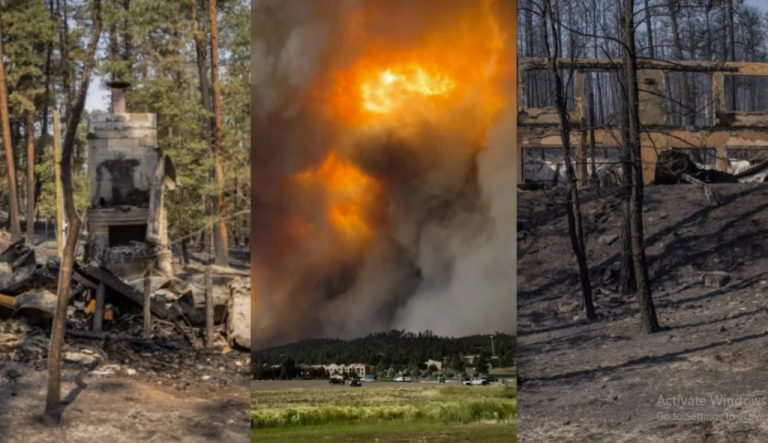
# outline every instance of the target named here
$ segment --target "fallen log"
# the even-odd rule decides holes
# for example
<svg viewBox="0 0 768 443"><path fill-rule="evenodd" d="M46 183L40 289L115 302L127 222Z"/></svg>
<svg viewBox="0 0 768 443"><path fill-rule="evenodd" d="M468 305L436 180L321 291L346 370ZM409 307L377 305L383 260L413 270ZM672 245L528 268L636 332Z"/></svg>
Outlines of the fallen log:
<svg viewBox="0 0 768 443"><path fill-rule="evenodd" d="M688 174L684 173L681 175L681 179L689 183L697 186L704 191L705 196L708 200L711 207L715 208L719 207L719 201L715 192L705 183Z"/></svg>
<svg viewBox="0 0 768 443"><path fill-rule="evenodd" d="M92 339L99 340L122 341L145 342L151 341L153 340L134 336L122 334L116 334L104 332L81 331L71 330L66 330L66 335L77 338Z"/></svg>
<svg viewBox="0 0 768 443"><path fill-rule="evenodd" d="M77 267L74 272L87 279L91 279L94 286L98 288L98 285L93 280L97 282L102 283L107 287L129 299L140 306L144 306L144 294L140 292L107 270L103 268L91 265L81 267ZM150 311L158 317L163 319L167 318L168 313L165 306L153 300L150 304Z"/></svg>

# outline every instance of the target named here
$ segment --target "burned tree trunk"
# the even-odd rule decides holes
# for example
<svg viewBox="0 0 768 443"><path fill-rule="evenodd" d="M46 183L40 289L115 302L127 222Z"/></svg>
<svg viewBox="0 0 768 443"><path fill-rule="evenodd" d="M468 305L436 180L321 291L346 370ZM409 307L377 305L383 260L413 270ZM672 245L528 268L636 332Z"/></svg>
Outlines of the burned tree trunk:
<svg viewBox="0 0 768 443"><path fill-rule="evenodd" d="M93 333L101 333L103 326L103 321L105 309L105 296L106 288L105 284L100 282L96 291L96 301L94 313L93 324Z"/></svg>
<svg viewBox="0 0 768 443"><path fill-rule="evenodd" d="M570 126L566 93L561 72L557 63L557 54L561 53L557 47L553 52L550 49L547 37L547 23L549 19L554 45L559 45L560 40L552 12L550 0L544 0L542 25L545 38L544 45L550 60L549 67L554 77L555 83L555 106L559 117L561 142L563 146L566 171L566 207L568 232L572 248L578 264L583 301L583 305L587 319L591 321L597 318L592 298L592 290L586 258L586 252L581 217L578 187L576 185L576 174L571 159Z"/></svg>
<svg viewBox="0 0 768 443"><path fill-rule="evenodd" d="M597 168L595 154L596 149L595 128L596 124L595 115L595 101L594 86L591 75L588 79L589 92L588 93L588 116L587 120L589 128L588 130L589 135L590 155L590 167L589 178L592 183L597 182L598 179L597 174Z"/></svg>
<svg viewBox="0 0 768 443"><path fill-rule="evenodd" d="M632 165L631 142L629 132L629 113L626 100L623 99L621 113L621 135L622 141L621 160L622 182L621 198L622 200L622 223L620 237L621 248L620 253L619 288L620 293L624 295L634 294L636 287L636 282L631 244L631 208L632 186ZM625 82L622 82L623 89L626 90Z"/></svg>
<svg viewBox="0 0 768 443"><path fill-rule="evenodd" d="M634 15L634 0L624 0L622 19L622 34L624 46L624 67L628 120L629 151L631 155L632 174L631 189L631 245L636 281L637 293L641 317L641 330L646 333L652 333L660 330L652 297L644 242L642 212L643 204L643 186L638 91L637 64L637 58L635 46Z"/></svg>
<svg viewBox="0 0 768 443"><path fill-rule="evenodd" d="M6 170L9 186L9 220L12 239L15 241L21 237L19 204L16 177L16 168L14 160L12 143L11 139L10 122L8 107L8 101L6 83L4 69L3 46L0 40L0 118L2 125L2 136L5 154L6 166Z"/></svg>
<svg viewBox="0 0 768 443"><path fill-rule="evenodd" d="M728 20L727 28L728 32L728 52L727 59L730 61L736 61L735 25L734 16L734 4L733 0L728 0L727 4ZM736 84L730 78L732 87L730 89L732 104L734 110L738 109L737 102L737 91Z"/></svg>
<svg viewBox="0 0 768 443"><path fill-rule="evenodd" d="M214 342L214 317L213 294L211 270L211 265L207 264L205 268L204 278L205 304L205 321L206 325L205 334L205 341L206 347L211 348Z"/></svg>
<svg viewBox="0 0 768 443"><path fill-rule="evenodd" d="M693 127L695 123L695 107L691 102L690 90L686 74L682 72L677 72L678 82L678 86L680 90L679 108L681 109L681 115L682 123ZM680 7L678 0L667 0L667 6L670 17L672 31L674 55L678 61L684 60L678 20L678 14Z"/></svg>
<svg viewBox="0 0 768 443"><path fill-rule="evenodd" d="M645 21L647 29L647 39L649 58L655 58L655 53L653 35L652 18L649 0L644 0L645 14Z"/></svg>
<svg viewBox="0 0 768 443"><path fill-rule="evenodd" d="M151 276L154 263L149 263L145 272L143 286L143 335L142 333L143 338L148 339L151 337L152 320L151 317Z"/></svg>
<svg viewBox="0 0 768 443"><path fill-rule="evenodd" d="M69 234L67 235L59 277L56 312L54 317L49 348L48 363L49 372L48 377L46 404L42 422L50 426L59 425L61 418L61 354L65 329L67 307L71 290L71 284L77 246L79 239L81 221L77 213L74 197L72 162L77 130L83 113L96 51L101 31L101 0L94 0L92 32L86 54L77 100L68 119L62 151L62 178L63 194L67 220L69 224Z"/></svg>
<svg viewBox="0 0 768 443"><path fill-rule="evenodd" d="M48 134L49 120L49 116L51 105L56 99L55 94L51 94L52 70L52 60L54 41L52 40L48 42L46 49L46 58L44 70L45 80L45 90L43 95L44 99L42 107L42 118L40 144L42 145L37 151L36 162L43 163L45 150L48 146L50 142L50 137ZM37 175L35 185L35 205L38 205L42 187L41 176ZM55 13L53 0L49 0L48 7L51 21L55 20Z"/></svg>
<svg viewBox="0 0 768 443"><path fill-rule="evenodd" d="M185 235L185 239L184 237L181 242L181 246L183 265L189 265L190 261L189 244L189 240Z"/></svg>
<svg viewBox="0 0 768 443"><path fill-rule="evenodd" d="M201 95L204 109L212 114L213 112L210 100L210 85L209 85L205 46L198 20L197 0L190 0L190 5L192 17L193 37L195 45L197 64ZM206 116L203 122L209 138L213 133L213 125L211 116Z"/></svg>
<svg viewBox="0 0 768 443"><path fill-rule="evenodd" d="M211 103L211 85L209 84L205 45L201 28L198 19L198 9L197 0L189 0L191 10L193 31L203 107L213 115L204 121L205 127L208 135L212 141L212 151L214 156L215 164L209 174L220 183L219 197L217 202L211 198L205 201L210 214L216 217L223 217L223 174L220 157L221 137L220 132L221 118L219 110L220 104L218 89L218 33L216 27L216 1L209 1L211 26L212 66L211 70L214 93L214 104ZM216 250L216 265L228 266L228 260L226 224L222 221L214 235L214 242Z"/></svg>
<svg viewBox="0 0 768 443"><path fill-rule="evenodd" d="M27 111L26 116L27 158L27 200L26 227L27 235L26 242L30 247L34 247L35 243L35 175L34 169L35 165L34 117L34 111Z"/></svg>
<svg viewBox="0 0 768 443"><path fill-rule="evenodd" d="M209 6L211 33L211 62L214 109L214 158L215 176L217 184L217 200L213 214L218 218L217 227L213 233L216 257L215 263L220 266L229 266L227 225L224 219L225 214L224 193L225 183L222 162L223 150L221 130L221 95L220 91L217 16L216 0L209 0Z"/></svg>

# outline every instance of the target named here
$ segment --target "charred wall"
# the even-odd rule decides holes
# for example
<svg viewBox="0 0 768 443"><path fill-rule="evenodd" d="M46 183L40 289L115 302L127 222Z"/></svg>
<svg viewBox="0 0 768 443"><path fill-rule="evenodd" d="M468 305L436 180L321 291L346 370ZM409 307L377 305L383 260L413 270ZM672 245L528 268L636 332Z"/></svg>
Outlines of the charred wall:
<svg viewBox="0 0 768 443"><path fill-rule="evenodd" d="M726 102L728 79L754 77L768 77L768 64L736 62L721 63L711 62L645 61L639 62L638 80L639 84L640 120L646 130L641 138L644 179L646 183L653 181L658 154L665 149L706 150L715 152L714 168L725 172L729 166L729 152L736 150L765 150L768 146L768 111L733 112ZM580 182L586 177L589 163L589 149L618 150L621 144L621 135L615 119L591 128L589 124L587 75L594 72L617 73L622 66L614 61L598 59L560 60L562 67L569 71L573 66L573 77L566 79L573 84L575 107L568 112L571 125L571 142L578 168L577 173ZM547 60L523 58L520 62L520 74L518 78L518 155L523 159L529 151L562 149L557 112L553 107L529 108L525 106L526 86L533 84L525 79L528 73L547 69ZM695 119L693 126L686 119L674 118L676 102L670 99L669 87L678 76L691 74L708 76L707 89L700 93L707 98L707 103L696 103L700 113L707 114ZM589 146L593 135L590 129L594 129L595 147ZM522 170L518 182L525 180Z"/></svg>

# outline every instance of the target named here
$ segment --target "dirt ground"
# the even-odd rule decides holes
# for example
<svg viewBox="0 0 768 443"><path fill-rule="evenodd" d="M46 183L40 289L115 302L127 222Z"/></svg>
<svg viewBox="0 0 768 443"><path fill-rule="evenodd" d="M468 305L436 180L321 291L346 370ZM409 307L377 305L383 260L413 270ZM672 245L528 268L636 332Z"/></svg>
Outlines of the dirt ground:
<svg viewBox="0 0 768 443"><path fill-rule="evenodd" d="M238 351L222 352L223 343L212 351L196 350L182 338L166 337L162 330L170 328L167 324L155 323L159 334L151 341L104 341L70 337L65 339L61 396L64 404L62 425L54 429L43 426L39 420L45 404L47 376L47 355L49 328L31 325L23 319L0 320L0 443L86 443L171 442L216 443L245 442L250 438L250 397L249 382L250 354ZM35 249L38 260L57 253L55 240L41 238ZM248 261L240 251L234 251L231 266L247 269ZM0 238L0 250L10 242L10 238Z"/></svg>
<svg viewBox="0 0 768 443"><path fill-rule="evenodd" d="M688 185L647 187L644 222L653 293L662 332L649 335L639 334L636 297L616 294L620 212L615 198L589 194L582 197L593 200L583 207L589 262L600 321L588 325L584 320L577 271L566 230L564 207L552 202L552 190L518 194L519 216L518 255L519 375L524 381L518 392L518 438L521 443L550 442L764 442L768 433L768 406L761 403L768 395L768 351L768 185L713 185L723 203L720 208L710 208L701 190ZM693 406L658 404L660 397L700 397L705 405ZM758 398L757 406L736 400L729 405L712 405L713 396ZM722 286L702 280L704 274L714 271L726 272L730 280Z"/></svg>
<svg viewBox="0 0 768 443"><path fill-rule="evenodd" d="M119 443L138 442L247 442L250 434L249 409L249 392L246 386L229 385L225 386L201 380L179 389L166 380L150 377L105 377L95 376L83 371L70 369L65 372L62 396L66 404L62 425L57 428L44 428L39 419L45 403L47 371L14 364L5 364L2 369L3 379L0 385L0 441L7 443L83 443L110 442Z"/></svg>

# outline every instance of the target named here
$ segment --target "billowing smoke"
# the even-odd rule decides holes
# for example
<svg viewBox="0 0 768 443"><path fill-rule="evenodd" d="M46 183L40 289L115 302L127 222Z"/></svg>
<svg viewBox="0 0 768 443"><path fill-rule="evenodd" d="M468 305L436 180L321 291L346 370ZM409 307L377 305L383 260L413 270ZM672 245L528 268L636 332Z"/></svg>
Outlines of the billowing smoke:
<svg viewBox="0 0 768 443"><path fill-rule="evenodd" d="M348 337L394 328L456 336L483 333L516 331L515 269L515 104L509 100L512 87L508 77L513 40L504 31L512 32L511 13L492 0L346 0L320 1L294 0L256 0L253 5L254 20L252 97L254 122L252 137L253 192L254 340L257 348L305 338Z"/></svg>

